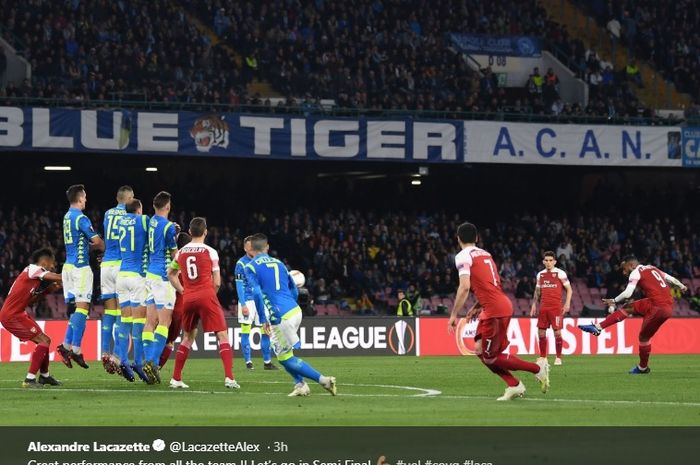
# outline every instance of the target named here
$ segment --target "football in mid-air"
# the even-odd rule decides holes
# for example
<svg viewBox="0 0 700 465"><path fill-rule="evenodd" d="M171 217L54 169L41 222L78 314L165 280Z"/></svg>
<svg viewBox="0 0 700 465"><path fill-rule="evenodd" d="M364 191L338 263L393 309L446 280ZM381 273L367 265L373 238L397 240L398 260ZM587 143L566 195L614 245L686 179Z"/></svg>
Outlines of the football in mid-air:
<svg viewBox="0 0 700 465"><path fill-rule="evenodd" d="M297 270L290 270L289 274L292 278L296 286L299 288L303 287L305 283L305 275L301 272Z"/></svg>

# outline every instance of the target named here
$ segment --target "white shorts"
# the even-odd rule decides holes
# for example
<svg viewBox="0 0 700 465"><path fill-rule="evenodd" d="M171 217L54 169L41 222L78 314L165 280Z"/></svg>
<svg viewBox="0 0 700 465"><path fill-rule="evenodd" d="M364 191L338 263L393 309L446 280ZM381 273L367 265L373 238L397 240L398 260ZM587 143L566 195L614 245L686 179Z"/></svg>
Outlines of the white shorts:
<svg viewBox="0 0 700 465"><path fill-rule="evenodd" d="M298 335L298 330L302 320L302 313L299 311L298 313L288 319L284 319L278 324L271 326L271 332L270 339L272 347L277 357L290 352L300 343L300 339Z"/></svg>
<svg viewBox="0 0 700 465"><path fill-rule="evenodd" d="M255 301L246 301L245 304L249 312L247 317L243 315L242 310L242 306L239 302L238 307L238 322L242 325L246 324L250 325L261 326L258 313L257 313Z"/></svg>
<svg viewBox="0 0 700 465"><path fill-rule="evenodd" d="M150 277L146 277L146 284L147 296L146 305L155 305L157 310L165 309L170 310L174 309L176 295L176 291L169 281L164 281L160 279L154 279Z"/></svg>
<svg viewBox="0 0 700 465"><path fill-rule="evenodd" d="M91 303L93 284L93 273L89 265L77 268L73 265L68 264L63 266L62 275L64 296L66 303L81 302Z"/></svg>
<svg viewBox="0 0 700 465"><path fill-rule="evenodd" d="M101 298L103 301L109 299L117 298L118 291L117 286L117 277L120 268L118 264L107 266L103 263L101 266L100 284L101 290Z"/></svg>
<svg viewBox="0 0 700 465"><path fill-rule="evenodd" d="M120 307L136 307L145 306L147 298L146 283L146 278L141 276L124 275L120 274L117 279L117 290Z"/></svg>

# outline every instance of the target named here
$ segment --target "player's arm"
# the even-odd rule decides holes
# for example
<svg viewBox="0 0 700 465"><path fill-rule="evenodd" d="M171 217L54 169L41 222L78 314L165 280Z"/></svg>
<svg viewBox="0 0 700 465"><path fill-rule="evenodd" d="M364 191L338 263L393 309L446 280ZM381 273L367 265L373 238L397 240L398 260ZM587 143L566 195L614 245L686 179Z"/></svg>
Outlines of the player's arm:
<svg viewBox="0 0 700 465"><path fill-rule="evenodd" d="M217 270L212 271L212 278L215 292L219 293L218 292L221 286L221 274L219 269L215 269Z"/></svg>
<svg viewBox="0 0 700 465"><path fill-rule="evenodd" d="M470 291L471 283L469 274L463 274L459 276L459 286L457 290L454 303L448 323L448 329L453 332L456 325L457 314L464 306L467 300Z"/></svg>
<svg viewBox="0 0 700 465"><path fill-rule="evenodd" d="M184 289L179 279L180 269L179 265L175 259L171 261L168 267L167 274L168 280L178 293L184 294Z"/></svg>
<svg viewBox="0 0 700 465"><path fill-rule="evenodd" d="M103 240L94 230L90 221L86 216L82 216L78 222L78 226L81 232L83 232L89 240L92 249L102 253L105 249L105 244Z"/></svg>
<svg viewBox="0 0 700 465"><path fill-rule="evenodd" d="M563 309L563 314L569 313L573 292L571 284L567 282L564 286L566 293L565 303Z"/></svg>
<svg viewBox="0 0 700 465"><path fill-rule="evenodd" d="M664 280L669 284L679 289L684 293L687 292L688 288L680 281L676 278L672 276L667 273L664 273Z"/></svg>
<svg viewBox="0 0 700 465"><path fill-rule="evenodd" d="M291 275L288 275L288 286L294 300L298 300L299 292L299 291Z"/></svg>
<svg viewBox="0 0 700 465"><path fill-rule="evenodd" d="M640 274L636 269L630 273L629 281L627 286L625 290L613 299L602 299L605 304L609 305L614 305L622 302L632 297L636 288L638 282L640 278Z"/></svg>
<svg viewBox="0 0 700 465"><path fill-rule="evenodd" d="M541 296L541 288L539 284L539 273L535 279L536 284L533 296L531 307L530 316L533 317L537 315L537 304L539 303Z"/></svg>
<svg viewBox="0 0 700 465"><path fill-rule="evenodd" d="M264 301L262 292L257 275L253 266L249 264L244 267L244 271L245 277L251 289L253 300L255 301L260 323L264 325L269 324L266 313L264 310Z"/></svg>
<svg viewBox="0 0 700 465"><path fill-rule="evenodd" d="M469 320L477 317L483 308L483 306L477 301L468 311L466 317Z"/></svg>
<svg viewBox="0 0 700 465"><path fill-rule="evenodd" d="M238 299L242 314L246 317L249 315L249 310L245 304L246 300L245 291L245 283L246 285L244 270L240 261L236 263L234 272L235 276L235 282Z"/></svg>

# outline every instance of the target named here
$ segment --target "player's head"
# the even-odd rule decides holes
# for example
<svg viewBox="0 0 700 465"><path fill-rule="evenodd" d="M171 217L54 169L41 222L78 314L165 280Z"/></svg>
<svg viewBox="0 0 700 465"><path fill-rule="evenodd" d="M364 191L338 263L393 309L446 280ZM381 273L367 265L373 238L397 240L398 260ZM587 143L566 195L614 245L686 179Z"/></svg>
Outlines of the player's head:
<svg viewBox="0 0 700 465"><path fill-rule="evenodd" d="M127 185L123 185L118 189L116 199L119 204L125 205L131 201L134 197L134 193L132 187Z"/></svg>
<svg viewBox="0 0 700 465"><path fill-rule="evenodd" d="M47 247L36 250L32 254L32 263L42 267L47 270L53 270L55 265L55 256L53 250Z"/></svg>
<svg viewBox="0 0 700 465"><path fill-rule="evenodd" d="M130 200L132 201L127 202L126 205L126 212L129 213L133 214L142 215L143 213L143 209L142 202L138 199L134 198Z"/></svg>
<svg viewBox="0 0 700 465"><path fill-rule="evenodd" d="M153 206L156 213L161 214L166 214L170 212L171 204L171 194L165 191L161 191L153 198Z"/></svg>
<svg viewBox="0 0 700 465"><path fill-rule="evenodd" d="M189 233L192 237L192 239L204 239L207 234L207 226L206 219L202 217L195 217L190 221L189 228Z"/></svg>
<svg viewBox="0 0 700 465"><path fill-rule="evenodd" d="M622 258L621 267L623 274L627 275L639 265L639 262L636 256L632 255L628 255Z"/></svg>
<svg viewBox="0 0 700 465"><path fill-rule="evenodd" d="M177 236L176 240L177 246L179 250L192 241L192 237L191 235L185 232L180 232Z"/></svg>
<svg viewBox="0 0 700 465"><path fill-rule="evenodd" d="M252 258L253 256L252 244L253 236L247 236L246 238L245 236L243 243L243 247L244 251L248 257Z"/></svg>
<svg viewBox="0 0 700 465"><path fill-rule="evenodd" d="M458 240L461 247L464 247L470 244L475 244L478 239L478 231L475 225L467 222L461 224L458 228L457 233Z"/></svg>
<svg viewBox="0 0 700 465"><path fill-rule="evenodd" d="M543 257L543 263L547 270L551 271L555 266L557 262L556 260L556 256L555 252L554 252L550 250L544 252Z"/></svg>
<svg viewBox="0 0 700 465"><path fill-rule="evenodd" d="M71 207L79 208L80 210L84 209L86 205L86 201L87 197L84 185L80 184L76 184L71 186L67 189L66 194L68 200Z"/></svg>
<svg viewBox="0 0 700 465"><path fill-rule="evenodd" d="M251 247L253 256L262 253L267 253L269 249L268 239L266 235L261 233L258 233L251 236Z"/></svg>

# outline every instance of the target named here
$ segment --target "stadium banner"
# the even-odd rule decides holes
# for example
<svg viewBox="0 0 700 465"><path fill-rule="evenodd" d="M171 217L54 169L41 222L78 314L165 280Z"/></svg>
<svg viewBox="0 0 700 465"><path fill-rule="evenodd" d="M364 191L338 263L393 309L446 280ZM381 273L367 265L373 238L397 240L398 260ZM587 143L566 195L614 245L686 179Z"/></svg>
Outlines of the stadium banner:
<svg viewBox="0 0 700 465"><path fill-rule="evenodd" d="M0 107L0 151L32 151L186 155L299 160L366 160L458 163L463 161L464 147L464 125L459 121L421 121L410 118L381 119L310 116L250 115L233 113L205 114L191 112L167 113L143 111L88 110Z"/></svg>
<svg viewBox="0 0 700 465"><path fill-rule="evenodd" d="M562 331L563 355L638 354L638 336L643 318L629 318L618 324L608 328L597 337L578 329L576 325L592 323L603 319L579 318L565 318ZM420 356L439 355L473 355L474 339L477 321L467 321L463 318L459 321L455 335L449 335L447 331L448 317L420 318L419 350ZM700 318L670 318L653 338L653 354L700 354ZM512 318L508 330L508 336L511 343L507 350L508 353L520 355L539 355L537 329L537 318ZM554 353L555 346L552 331L548 331L550 353Z"/></svg>
<svg viewBox="0 0 700 465"><path fill-rule="evenodd" d="M681 128L675 127L651 127L557 124L549 125L543 124L473 121L466 121L465 126L465 163L547 164L555 165L645 167L681 167L683 163L680 151Z"/></svg>
<svg viewBox="0 0 700 465"><path fill-rule="evenodd" d="M700 128L696 127L687 127L682 129L682 136L681 141L683 165L685 167L700 167Z"/></svg>
<svg viewBox="0 0 700 465"><path fill-rule="evenodd" d="M35 344L30 341L22 342L6 330L0 325L0 362L28 362L35 348ZM100 324L100 320L88 320L87 323L81 347L86 360L97 360L100 353L100 343L101 337ZM55 350L56 345L63 341L68 324L67 320L48 320L46 321L37 321L37 323L52 340L51 348L54 349L49 353L50 361L59 361L60 357Z"/></svg>
<svg viewBox="0 0 700 465"><path fill-rule="evenodd" d="M303 319L299 333L301 342L300 353L313 356L359 355L416 355L417 342L416 320L411 318L402 319L397 317L347 318L324 317ZM19 361L28 361L35 346L33 342L21 342L0 326L0 362ZM99 320L89 320L86 328L82 347L86 361L99 359L101 334ZM191 358L219 358L218 347L215 333L204 333L200 331L190 353ZM53 347L63 340L67 324L66 320L38 321L38 323L51 338ZM229 327L229 340L233 341L233 350L240 350L241 332L236 319L227 319ZM261 327L252 327L250 339L252 350L260 351ZM56 352L50 352L51 360L58 360Z"/></svg>
<svg viewBox="0 0 700 465"><path fill-rule="evenodd" d="M541 57L542 53L541 39L530 36L507 36L457 33L450 33L448 36L453 45L460 51L467 54L474 54L523 57Z"/></svg>

